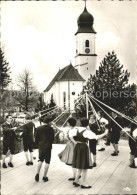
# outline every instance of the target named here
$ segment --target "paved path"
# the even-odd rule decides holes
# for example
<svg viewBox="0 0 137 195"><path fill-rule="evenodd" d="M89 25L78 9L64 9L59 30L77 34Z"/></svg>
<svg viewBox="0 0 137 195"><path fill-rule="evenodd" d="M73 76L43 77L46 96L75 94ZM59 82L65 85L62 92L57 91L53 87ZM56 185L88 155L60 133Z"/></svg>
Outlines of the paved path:
<svg viewBox="0 0 137 195"><path fill-rule="evenodd" d="M98 152L97 157L97 162L98 166L96 168L88 170L88 180L92 187L91 189L81 189L80 187L76 188L72 185L72 182L68 181L68 178L71 177L71 168L60 161L57 155L60 151L62 151L65 145L57 144L53 145L52 157L51 161L51 165L48 173L49 181L45 183L42 180L43 169L41 170L40 181L36 183L34 179L36 172L37 160L35 160L33 166L25 166L25 160L24 153L22 152L14 156L14 168L9 167L6 169L1 168L1 187L2 195L25 195L23 194L32 195L46 195L44 194L53 195L64 194L68 195L81 194L137 194L137 170L135 169L129 168L129 149L127 141L121 140L119 148L120 152L119 156L115 157L111 156L112 151L112 146L107 146L105 152ZM34 152L37 158L37 151Z"/></svg>

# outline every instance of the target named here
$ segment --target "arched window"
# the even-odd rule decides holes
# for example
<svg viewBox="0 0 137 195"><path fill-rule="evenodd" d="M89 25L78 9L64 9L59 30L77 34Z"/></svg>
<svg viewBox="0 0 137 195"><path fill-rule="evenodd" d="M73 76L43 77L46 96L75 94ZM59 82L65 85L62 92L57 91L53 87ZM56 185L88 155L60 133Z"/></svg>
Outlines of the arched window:
<svg viewBox="0 0 137 195"><path fill-rule="evenodd" d="M89 40L86 40L85 43L85 47L89 47Z"/></svg>
<svg viewBox="0 0 137 195"><path fill-rule="evenodd" d="M64 108L66 108L66 92L63 92L63 100Z"/></svg>

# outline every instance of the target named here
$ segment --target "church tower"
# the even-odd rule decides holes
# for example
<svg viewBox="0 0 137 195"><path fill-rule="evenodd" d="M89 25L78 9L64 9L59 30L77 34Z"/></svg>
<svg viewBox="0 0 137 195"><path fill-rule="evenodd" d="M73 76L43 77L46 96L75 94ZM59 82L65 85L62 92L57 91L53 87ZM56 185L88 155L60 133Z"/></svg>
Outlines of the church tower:
<svg viewBox="0 0 137 195"><path fill-rule="evenodd" d="M86 4L84 10L80 16L79 16L77 21L78 27L78 29L75 35L76 35L76 50L75 63L75 67L78 71L81 76L86 80L90 77L90 74L94 74L96 69L96 59L97 57L95 49L96 49L95 46L96 39L95 41L96 35L96 33L93 27L94 17L87 11Z"/></svg>

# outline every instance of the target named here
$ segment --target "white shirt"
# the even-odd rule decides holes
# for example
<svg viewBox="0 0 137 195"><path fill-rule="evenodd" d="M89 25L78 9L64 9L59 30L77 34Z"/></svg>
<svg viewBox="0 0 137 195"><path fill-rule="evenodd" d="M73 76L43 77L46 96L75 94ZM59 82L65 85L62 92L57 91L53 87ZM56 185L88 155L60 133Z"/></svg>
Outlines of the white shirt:
<svg viewBox="0 0 137 195"><path fill-rule="evenodd" d="M96 134L92 132L92 131L87 129L84 127L75 127L75 129L72 129L70 132L71 137L72 135L75 136L77 135L77 130L80 134L80 132L84 131L83 136L85 138L92 139L96 139L97 141L97 137Z"/></svg>

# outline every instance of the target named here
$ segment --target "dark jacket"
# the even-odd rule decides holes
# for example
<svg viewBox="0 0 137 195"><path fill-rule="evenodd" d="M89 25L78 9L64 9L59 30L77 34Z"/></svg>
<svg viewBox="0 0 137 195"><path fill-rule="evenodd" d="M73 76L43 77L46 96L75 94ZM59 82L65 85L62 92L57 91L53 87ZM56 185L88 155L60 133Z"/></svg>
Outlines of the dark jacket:
<svg viewBox="0 0 137 195"><path fill-rule="evenodd" d="M112 130L112 132L120 132L122 130L112 119L109 124L109 130ZM117 117L113 119L116 121L122 128L123 126L123 119L122 118L117 116Z"/></svg>
<svg viewBox="0 0 137 195"><path fill-rule="evenodd" d="M23 125L22 129L23 127L23 135L22 136L24 141L32 141L33 143L33 137L34 137L33 133L35 133L33 131L35 127L34 123L32 122L30 122L28 123L24 125Z"/></svg>
<svg viewBox="0 0 137 195"><path fill-rule="evenodd" d="M90 122L89 126L91 131L97 135L99 134L99 128L97 122L95 122L91 124Z"/></svg>
<svg viewBox="0 0 137 195"><path fill-rule="evenodd" d="M14 142L15 134L14 130L11 128L13 128L12 124L8 124L6 121L2 126L3 130L3 143L10 144L12 142Z"/></svg>
<svg viewBox="0 0 137 195"><path fill-rule="evenodd" d="M43 151L48 148L52 148L52 144L54 140L54 132L53 128L48 125L43 125L37 128L36 139L36 143L38 144L38 148L42 151Z"/></svg>

